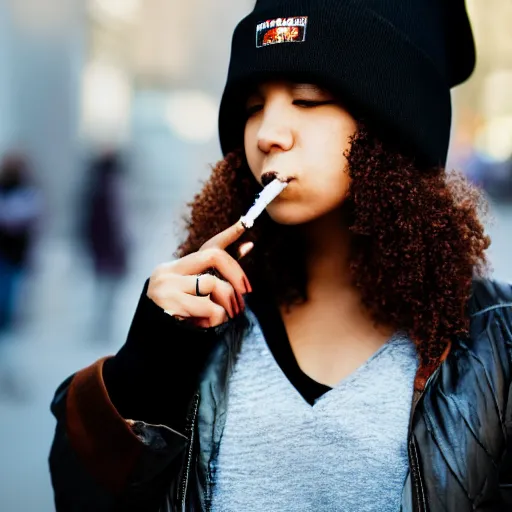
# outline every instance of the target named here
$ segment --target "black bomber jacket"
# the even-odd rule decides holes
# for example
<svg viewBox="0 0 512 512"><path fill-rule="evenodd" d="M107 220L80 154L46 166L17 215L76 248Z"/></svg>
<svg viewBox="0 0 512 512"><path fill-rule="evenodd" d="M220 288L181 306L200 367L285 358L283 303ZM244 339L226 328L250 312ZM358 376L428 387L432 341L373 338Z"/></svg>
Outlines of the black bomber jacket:
<svg viewBox="0 0 512 512"><path fill-rule="evenodd" d="M147 297L144 288L126 343L115 357L103 359L69 377L57 390L51 406L57 424L49 460L57 512L147 511L152 512L187 511L208 511L211 497L211 465L218 451L226 412L227 384L246 323L244 315L220 328L202 330L188 327L165 314ZM414 393L408 438L409 472L403 490L401 511L408 512L512 511L512 285L477 279L467 309L471 319L469 336L453 340L451 347Z"/></svg>

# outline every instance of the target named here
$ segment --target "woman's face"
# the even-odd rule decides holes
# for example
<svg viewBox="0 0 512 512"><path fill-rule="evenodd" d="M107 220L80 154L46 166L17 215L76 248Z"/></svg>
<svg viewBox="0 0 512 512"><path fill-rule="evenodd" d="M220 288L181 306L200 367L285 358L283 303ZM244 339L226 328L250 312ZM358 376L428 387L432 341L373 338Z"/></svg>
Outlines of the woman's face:
<svg viewBox="0 0 512 512"><path fill-rule="evenodd" d="M349 137L355 133L357 128L356 121L336 100L329 92L311 84L302 84L281 81L264 83L249 97L246 105L248 117L245 128L245 152L250 169L257 181L262 185L262 176L267 173L275 173L282 179L293 178L287 188L266 208L273 221L283 224L300 224L312 221L340 207L347 195L350 183L344 151L349 148Z"/></svg>

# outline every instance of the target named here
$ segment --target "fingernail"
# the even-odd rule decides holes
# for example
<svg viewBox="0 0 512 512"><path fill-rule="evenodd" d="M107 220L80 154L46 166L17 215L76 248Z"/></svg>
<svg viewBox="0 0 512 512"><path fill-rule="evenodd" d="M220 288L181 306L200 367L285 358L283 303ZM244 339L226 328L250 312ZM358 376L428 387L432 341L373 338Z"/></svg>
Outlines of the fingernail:
<svg viewBox="0 0 512 512"><path fill-rule="evenodd" d="M245 302L242 295L239 293L237 293L238 298L240 307L240 312L244 311L245 309Z"/></svg>
<svg viewBox="0 0 512 512"><path fill-rule="evenodd" d="M237 292L235 290L235 293L232 299L233 306L236 311L236 315L238 315L240 312L240 308L238 296Z"/></svg>
<svg viewBox="0 0 512 512"><path fill-rule="evenodd" d="M247 293L252 293L252 288L249 281L247 277L245 277L245 285Z"/></svg>
<svg viewBox="0 0 512 512"><path fill-rule="evenodd" d="M232 300L232 305L234 312L235 310L235 315L239 315L240 311L240 307L238 303L238 300L235 295Z"/></svg>
<svg viewBox="0 0 512 512"><path fill-rule="evenodd" d="M238 250L239 251L239 255L238 259L240 260L244 258L253 248L255 243L251 242L246 242L242 244L241 245Z"/></svg>

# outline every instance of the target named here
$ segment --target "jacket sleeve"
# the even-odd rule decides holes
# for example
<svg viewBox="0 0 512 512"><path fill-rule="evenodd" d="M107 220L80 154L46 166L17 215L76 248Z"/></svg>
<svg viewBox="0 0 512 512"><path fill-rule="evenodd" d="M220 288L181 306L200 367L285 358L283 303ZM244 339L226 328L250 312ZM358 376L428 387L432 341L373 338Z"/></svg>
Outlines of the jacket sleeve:
<svg viewBox="0 0 512 512"><path fill-rule="evenodd" d="M502 499L507 506L507 510L512 510L512 285L507 283L498 287L500 291L501 302L504 306L501 310L504 325L503 334L508 355L507 373L509 381L507 404L504 420L507 438L507 449L500 468L502 486L501 487Z"/></svg>
<svg viewBox="0 0 512 512"><path fill-rule="evenodd" d="M500 341L495 345L501 349L496 349L497 359L501 364L501 372L493 372L501 376L504 386L495 385L496 389L504 388L503 393L496 397L498 403L504 403L503 414L503 425L506 437L506 449L499 466L500 471L499 477L502 502L507 506L506 510L512 510L512 285L508 283L485 280L479 284L474 295L475 305L475 310L483 312L490 311L494 313L487 322L492 330L494 339Z"/></svg>
<svg viewBox="0 0 512 512"><path fill-rule="evenodd" d="M71 376L57 388L51 407L57 423L49 460L51 476L57 512L99 512L115 510L157 510L166 492L177 478L188 439L185 428L188 407L197 385L198 376L215 340L215 330L188 327L168 316L146 296L146 283L130 328L127 341L116 356L102 359Z"/></svg>

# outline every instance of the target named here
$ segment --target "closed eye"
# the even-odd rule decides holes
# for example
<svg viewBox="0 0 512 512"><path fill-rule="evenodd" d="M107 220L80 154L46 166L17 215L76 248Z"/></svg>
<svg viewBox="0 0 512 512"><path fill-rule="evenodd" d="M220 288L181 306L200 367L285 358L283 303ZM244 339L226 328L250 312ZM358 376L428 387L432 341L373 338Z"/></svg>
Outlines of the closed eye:
<svg viewBox="0 0 512 512"><path fill-rule="evenodd" d="M335 103L334 100L315 101L311 100L296 100L292 103L295 105L303 107L310 108L324 105L333 104Z"/></svg>
<svg viewBox="0 0 512 512"><path fill-rule="evenodd" d="M304 108L311 108L326 105L333 104L336 102L333 100L294 100L293 103L295 105ZM247 118L248 118L264 109L264 104L256 104L251 106L246 109L246 114Z"/></svg>

